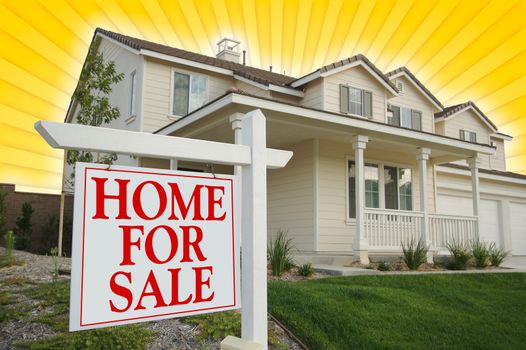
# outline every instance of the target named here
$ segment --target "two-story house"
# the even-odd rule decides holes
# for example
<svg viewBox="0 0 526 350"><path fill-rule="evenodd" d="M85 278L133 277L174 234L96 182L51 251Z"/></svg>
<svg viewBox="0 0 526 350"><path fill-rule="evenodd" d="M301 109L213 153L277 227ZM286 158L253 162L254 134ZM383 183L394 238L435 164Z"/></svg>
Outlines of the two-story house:
<svg viewBox="0 0 526 350"><path fill-rule="evenodd" d="M114 128L234 143L235 137L232 121L255 109L260 109L267 118L267 147L294 151L294 157L284 169L268 171L268 219L269 237L279 229L286 229L299 253L297 259L321 262L348 261L357 257L367 263L369 254L400 253L401 242L424 236L434 253L444 252L446 243L455 240L465 242L478 237L510 250L515 254L526 254L526 176L506 171L504 145L512 137L500 133L487 116L472 102L446 107L405 67L384 74L365 57L358 55L323 67L299 78L247 66L237 49L239 43L232 40L221 40L217 57L209 57L99 29L94 34L103 38L99 48L105 59L115 61L117 70L126 74L126 78L113 89L110 102L120 108L121 118L109 126ZM117 163L147 167L223 173L233 173L232 167L191 163L166 159L134 158L122 154ZM66 122L75 122L76 106L73 100L66 118Z"/></svg>

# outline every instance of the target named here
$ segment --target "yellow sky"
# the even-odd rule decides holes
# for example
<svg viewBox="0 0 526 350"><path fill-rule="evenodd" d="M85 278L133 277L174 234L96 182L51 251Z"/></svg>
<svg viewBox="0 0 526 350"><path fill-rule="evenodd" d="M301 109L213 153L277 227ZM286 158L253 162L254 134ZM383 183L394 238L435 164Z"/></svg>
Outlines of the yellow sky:
<svg viewBox="0 0 526 350"><path fill-rule="evenodd" d="M514 136L514 141L506 145L508 170L526 173L526 20L526 1L448 0L441 1L383 0L372 1L228 0L174 0L18 1L0 0L0 183L14 183L22 189L56 191L60 188L63 151L51 149L33 129L33 124L40 119L56 121L63 120L94 30L98 27L208 55L214 55L217 41L223 37L232 37L241 41L250 65L282 72L294 76L300 76L331 62L362 52L384 72L406 65L446 106L472 100L494 121L500 131Z"/></svg>

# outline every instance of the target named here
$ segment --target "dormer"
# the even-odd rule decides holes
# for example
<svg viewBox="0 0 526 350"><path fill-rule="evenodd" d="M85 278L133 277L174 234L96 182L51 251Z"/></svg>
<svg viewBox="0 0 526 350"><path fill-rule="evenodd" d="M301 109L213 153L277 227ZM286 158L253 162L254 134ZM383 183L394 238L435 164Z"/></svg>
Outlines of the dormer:
<svg viewBox="0 0 526 350"><path fill-rule="evenodd" d="M435 132L434 125L434 114L443 110L443 106L439 100L405 67L401 67L386 74L398 91L398 95L393 97L388 100L388 116L387 123L398 126L408 128L430 132Z"/></svg>

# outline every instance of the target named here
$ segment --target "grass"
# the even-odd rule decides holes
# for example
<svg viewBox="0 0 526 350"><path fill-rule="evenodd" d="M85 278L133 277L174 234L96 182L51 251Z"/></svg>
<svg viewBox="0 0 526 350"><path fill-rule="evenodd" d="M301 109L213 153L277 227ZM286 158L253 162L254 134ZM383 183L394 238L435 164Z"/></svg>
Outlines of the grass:
<svg viewBox="0 0 526 350"><path fill-rule="evenodd" d="M526 274L491 274L391 276L365 276L329 278L312 281L289 283L281 281L269 282L269 312L285 323L310 349L421 349L425 348L440 349L521 349L526 340Z"/></svg>

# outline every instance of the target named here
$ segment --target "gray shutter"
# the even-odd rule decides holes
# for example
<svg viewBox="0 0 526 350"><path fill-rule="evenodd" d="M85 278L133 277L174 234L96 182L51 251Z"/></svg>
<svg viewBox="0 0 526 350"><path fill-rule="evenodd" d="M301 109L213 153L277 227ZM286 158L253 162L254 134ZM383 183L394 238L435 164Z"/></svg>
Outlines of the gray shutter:
<svg viewBox="0 0 526 350"><path fill-rule="evenodd" d="M363 91L363 99L364 117L372 118L372 92L368 91Z"/></svg>
<svg viewBox="0 0 526 350"><path fill-rule="evenodd" d="M459 137L461 140L465 140L466 139L465 137L464 130L460 129L462 130L459 130Z"/></svg>
<svg viewBox="0 0 526 350"><path fill-rule="evenodd" d="M400 107L396 106L391 106L391 111L392 109L393 116L391 120L391 124L393 125L400 126Z"/></svg>
<svg viewBox="0 0 526 350"><path fill-rule="evenodd" d="M421 112L413 110L412 111L412 128L416 130L422 130L422 116Z"/></svg>
<svg viewBox="0 0 526 350"><path fill-rule="evenodd" d="M348 86L340 85L340 112L343 113L348 114L349 112L349 88Z"/></svg>
<svg viewBox="0 0 526 350"><path fill-rule="evenodd" d="M475 132L471 132L470 135L470 141L476 143L477 141L476 137L476 133Z"/></svg>

